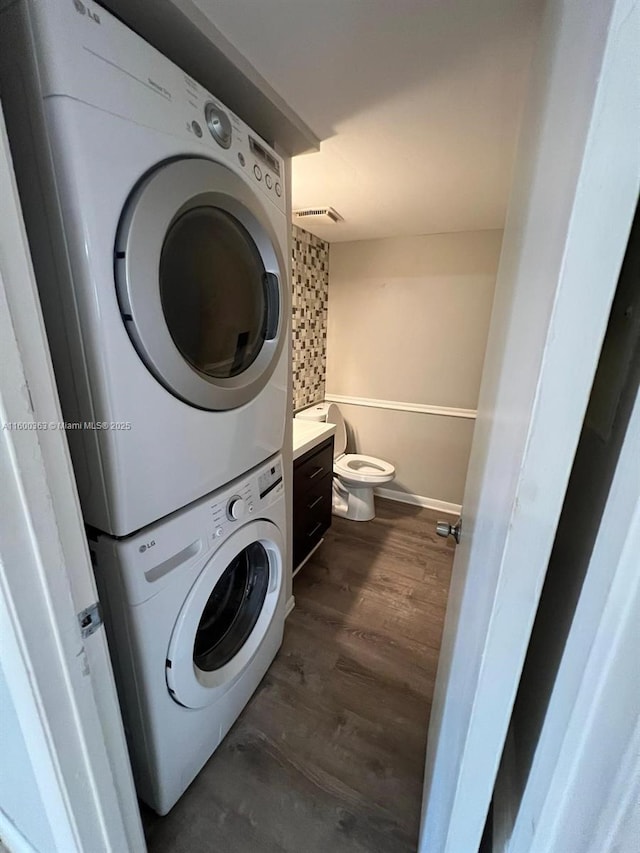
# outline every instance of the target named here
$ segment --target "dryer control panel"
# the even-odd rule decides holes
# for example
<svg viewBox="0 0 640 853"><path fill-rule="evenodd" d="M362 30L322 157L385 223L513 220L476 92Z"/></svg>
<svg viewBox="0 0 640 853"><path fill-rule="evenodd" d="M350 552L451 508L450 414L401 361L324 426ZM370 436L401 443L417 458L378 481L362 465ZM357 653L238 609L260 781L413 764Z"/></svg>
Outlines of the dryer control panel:
<svg viewBox="0 0 640 853"><path fill-rule="evenodd" d="M42 54L56 59L42 64L40 75L43 96L64 95L135 123L189 140L200 148L202 154L224 163L241 174L282 212L286 213L286 190L283 160L272 147L216 97L117 18L92 0L69 2L30 3L29 18L37 21L38 36L44 44ZM62 52L57 45L65 45Z"/></svg>

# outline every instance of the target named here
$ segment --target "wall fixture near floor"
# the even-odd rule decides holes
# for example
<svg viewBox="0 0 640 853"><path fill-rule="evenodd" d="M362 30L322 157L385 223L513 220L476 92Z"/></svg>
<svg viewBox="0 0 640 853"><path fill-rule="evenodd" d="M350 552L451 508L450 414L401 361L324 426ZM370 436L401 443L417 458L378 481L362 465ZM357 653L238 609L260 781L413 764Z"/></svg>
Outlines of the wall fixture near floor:
<svg viewBox="0 0 640 853"><path fill-rule="evenodd" d="M293 407L295 411L324 400L326 360L328 288L329 282L329 243L295 226L292 226L292 285L293 391Z"/></svg>

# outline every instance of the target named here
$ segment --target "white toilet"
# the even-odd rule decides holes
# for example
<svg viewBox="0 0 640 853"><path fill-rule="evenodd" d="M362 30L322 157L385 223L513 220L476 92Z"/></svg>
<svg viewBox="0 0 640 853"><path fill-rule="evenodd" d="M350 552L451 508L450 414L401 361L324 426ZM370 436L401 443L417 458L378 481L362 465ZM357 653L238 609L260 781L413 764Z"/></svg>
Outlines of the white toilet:
<svg viewBox="0 0 640 853"><path fill-rule="evenodd" d="M334 441L334 477L332 511L336 515L359 521L367 521L375 518L374 496L373 489L393 480L395 473L395 467L387 462L373 457L360 454L346 454L347 438L345 422L337 405L333 403L321 403L313 406L298 413L295 417L312 421L333 423L337 426Z"/></svg>

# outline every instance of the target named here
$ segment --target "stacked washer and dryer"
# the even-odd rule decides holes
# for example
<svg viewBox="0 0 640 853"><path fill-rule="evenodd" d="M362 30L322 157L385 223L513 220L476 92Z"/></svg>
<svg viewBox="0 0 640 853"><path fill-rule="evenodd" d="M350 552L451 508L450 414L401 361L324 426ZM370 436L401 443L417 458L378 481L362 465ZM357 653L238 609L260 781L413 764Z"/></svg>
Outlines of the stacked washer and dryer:
<svg viewBox="0 0 640 853"><path fill-rule="evenodd" d="M162 815L170 809L214 751L261 680L281 643L284 623L285 514L282 451L287 412L289 304L286 196L283 162L269 146L210 93L98 5L86 0L20 0L5 4L0 15L1 94L79 493L89 538L139 796Z"/></svg>

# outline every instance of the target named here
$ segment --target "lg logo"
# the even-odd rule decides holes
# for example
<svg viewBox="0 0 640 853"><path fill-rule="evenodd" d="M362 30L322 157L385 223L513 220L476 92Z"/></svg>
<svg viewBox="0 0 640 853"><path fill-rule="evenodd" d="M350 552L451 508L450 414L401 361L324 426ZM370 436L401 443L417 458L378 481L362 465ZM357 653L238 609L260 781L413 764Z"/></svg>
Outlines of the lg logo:
<svg viewBox="0 0 640 853"><path fill-rule="evenodd" d="M143 544L139 546L139 553L143 553L147 550L155 546L156 544L155 540L151 540L147 543Z"/></svg>
<svg viewBox="0 0 640 853"><path fill-rule="evenodd" d="M98 24L102 23L98 14L93 12L80 0L73 0L76 11L80 14L84 15L86 14L89 19Z"/></svg>

